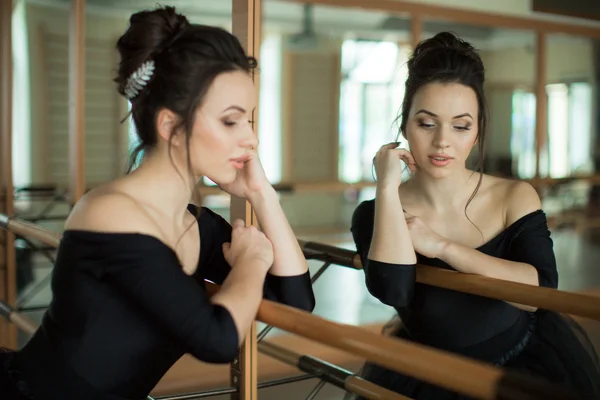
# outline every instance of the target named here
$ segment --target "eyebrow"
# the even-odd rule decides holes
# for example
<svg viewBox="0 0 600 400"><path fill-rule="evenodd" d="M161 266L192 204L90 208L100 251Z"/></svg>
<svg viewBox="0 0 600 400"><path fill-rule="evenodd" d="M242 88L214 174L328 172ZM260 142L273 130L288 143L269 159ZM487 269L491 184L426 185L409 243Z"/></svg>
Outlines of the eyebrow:
<svg viewBox="0 0 600 400"><path fill-rule="evenodd" d="M223 113L233 109L234 110L241 111L239 112L245 113L246 111L245 109L241 107L236 105L232 105L224 110Z"/></svg>
<svg viewBox="0 0 600 400"><path fill-rule="evenodd" d="M417 114L423 113L437 118L438 116L436 114L424 109L421 109L414 114L415 115L419 115ZM451 119L456 119L464 117L469 117L472 119L474 118L468 113L464 113L455 116Z"/></svg>

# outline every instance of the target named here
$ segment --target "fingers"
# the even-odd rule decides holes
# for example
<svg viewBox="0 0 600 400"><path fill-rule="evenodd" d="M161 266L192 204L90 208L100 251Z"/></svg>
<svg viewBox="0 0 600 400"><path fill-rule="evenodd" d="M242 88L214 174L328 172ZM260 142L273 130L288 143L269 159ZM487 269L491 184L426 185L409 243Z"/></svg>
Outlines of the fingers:
<svg viewBox="0 0 600 400"><path fill-rule="evenodd" d="M237 229L245 227L245 225L244 221L240 219L237 219L233 222L232 227L234 229L238 228Z"/></svg>
<svg viewBox="0 0 600 400"><path fill-rule="evenodd" d="M396 152L397 156L405 162L409 169L413 172L417 171L416 170L417 165L413 156L410 152L410 151L403 149L395 149L394 152Z"/></svg>
<svg viewBox="0 0 600 400"><path fill-rule="evenodd" d="M226 242L222 244L222 249L224 254L228 253L230 251L231 247L231 243L227 242Z"/></svg>
<svg viewBox="0 0 600 400"><path fill-rule="evenodd" d="M395 149L398 147L399 143L400 142L392 142L387 144L386 144L380 147L380 150L386 150Z"/></svg>

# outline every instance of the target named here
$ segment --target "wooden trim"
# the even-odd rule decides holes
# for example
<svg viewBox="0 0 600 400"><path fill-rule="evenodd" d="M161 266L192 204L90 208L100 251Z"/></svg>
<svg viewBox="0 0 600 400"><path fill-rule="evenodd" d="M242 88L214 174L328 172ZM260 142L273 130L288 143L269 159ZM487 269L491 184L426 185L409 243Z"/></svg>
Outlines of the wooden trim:
<svg viewBox="0 0 600 400"><path fill-rule="evenodd" d="M71 0L70 7L69 34L69 150L70 200L72 204L76 203L83 195L85 191L85 69L85 0Z"/></svg>
<svg viewBox="0 0 600 400"><path fill-rule="evenodd" d="M419 14L413 14L411 20L411 41L412 49L414 50L422 39L422 31L423 25L422 16Z"/></svg>
<svg viewBox="0 0 600 400"><path fill-rule="evenodd" d="M38 112L36 119L41 119L43 123L35 125L40 128L39 134L32 132L36 139L36 149L31 155L37 159L38 167L36 171L32 171L33 174L37 175L38 179L32 179L32 182L41 182L48 183L51 177L50 158L43 150L48 147L50 132L50 102L48 76L48 65L47 50L45 44L45 38L48 34L47 29L44 25L40 25L37 30L37 39L38 45L36 49L37 55L40 65L38 68L38 86L39 100L36 100L36 108Z"/></svg>
<svg viewBox="0 0 600 400"><path fill-rule="evenodd" d="M499 13L475 11L466 9L417 3L412 1L396 0L371 0L367 1L361 0L280 0L283 1L303 4L308 3L327 6L335 6L396 13L418 14L429 19L440 19L475 25L513 29L541 30L550 33L560 33L597 38L600 38L600 28L545 20L540 18L515 16Z"/></svg>
<svg viewBox="0 0 600 400"><path fill-rule="evenodd" d="M294 63L295 54L288 52L283 43L282 54L282 82L281 86L282 90L282 135L281 139L282 151L282 180L289 181L294 179L294 175L292 139L292 131L293 127L292 120L292 116L294 111L293 86L293 81L292 77L295 72Z"/></svg>
<svg viewBox="0 0 600 400"><path fill-rule="evenodd" d="M253 322L246 336L238 357L231 366L232 384L239 387L239 393L233 394L232 399L254 400L258 398L258 378L257 359L258 355L257 340L257 329L256 322ZM232 0L232 32L239 39L247 54L258 59L260 54L261 34L262 0ZM247 225L253 225L258 226L258 221L249 202L241 198L231 196L230 217L232 222L236 219L243 219ZM256 133L258 126L258 106L253 112L253 128ZM259 88L259 79L260 75L257 71L252 77L257 91Z"/></svg>
<svg viewBox="0 0 600 400"><path fill-rule="evenodd" d="M536 59L536 111L535 133L536 139L536 154L535 183L540 177L540 158L542 149L547 142L547 96L545 91L547 67L547 45L546 34L543 32L537 32Z"/></svg>
<svg viewBox="0 0 600 400"><path fill-rule="evenodd" d="M332 76L333 76L332 83L332 91L331 93L334 99L334 106L331 112L331 119L334 123L331 132L330 141L331 139L332 150L331 159L329 160L331 173L329 178L335 181L339 179L339 154L340 150L339 141L339 114L341 91L342 76L341 75L341 53L336 53L334 56L334 70Z"/></svg>
<svg viewBox="0 0 600 400"><path fill-rule="evenodd" d="M12 160L12 131L13 71L12 48L12 2L5 1L0 3L0 122L1 144L0 188L5 200L2 205L2 211L7 215L14 214L13 205ZM0 295L8 305L14 306L16 302L16 256L14 244L15 238L13 232L4 232L3 256L0 260ZM11 348L17 348L17 330L14 325L6 325L3 320L0 326L0 342Z"/></svg>

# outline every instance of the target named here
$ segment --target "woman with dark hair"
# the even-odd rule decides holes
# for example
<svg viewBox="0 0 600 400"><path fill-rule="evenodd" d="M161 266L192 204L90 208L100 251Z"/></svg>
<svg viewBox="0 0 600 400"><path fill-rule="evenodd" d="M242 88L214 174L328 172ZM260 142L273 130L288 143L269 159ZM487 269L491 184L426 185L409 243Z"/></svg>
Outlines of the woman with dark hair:
<svg viewBox="0 0 600 400"><path fill-rule="evenodd" d="M567 317L549 311L415 283L415 263L531 285L557 288L558 276L552 242L538 193L528 183L484 175L480 164L476 171L467 169L466 162L474 146L478 146L481 161L484 153L487 121L487 108L484 92L484 66L473 46L449 33L441 33L418 44L408 63L408 75L401 112L400 131L411 150L398 148L399 142L382 146L373 160L377 176L376 199L360 203L353 216L351 231L365 270L367 287L372 295L397 310L402 324L392 335L563 384L584 394L585 398L600 398L600 375L597 357L591 344L580 327ZM363 371L367 379L414 399L460 399L460 395L368 363ZM412 173L411 179L402 182L401 159Z"/></svg>
<svg viewBox="0 0 600 400"><path fill-rule="evenodd" d="M0 353L0 398L5 399L144 399L167 371L185 352L210 363L227 363L233 361L263 297L312 312L314 300L307 263L259 161L251 121L257 95L250 75L257 61L247 56L236 38L220 28L191 24L171 6L133 14L127 32L117 41L121 59L116 80L119 90L130 102L140 144L132 158L132 165L143 150L142 163L123 177L90 191L77 203L67 221L54 268L52 284L53 299L36 334L20 351ZM213 211L190 204L198 180L205 175L229 193L249 200L265 234L236 220L232 227ZM220 292L209 298L203 286L204 279L222 284Z"/></svg>

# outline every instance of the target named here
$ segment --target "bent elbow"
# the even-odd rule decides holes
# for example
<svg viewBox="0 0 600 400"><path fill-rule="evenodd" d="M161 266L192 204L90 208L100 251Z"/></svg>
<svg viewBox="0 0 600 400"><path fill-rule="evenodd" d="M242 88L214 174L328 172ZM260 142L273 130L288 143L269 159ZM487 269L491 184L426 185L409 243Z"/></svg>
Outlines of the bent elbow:
<svg viewBox="0 0 600 400"><path fill-rule="evenodd" d="M369 260L367 263L366 274L366 285L369 293L385 304L397 308L404 308L408 306L413 298L416 275L416 269L415 265L403 265L391 264Z"/></svg>
<svg viewBox="0 0 600 400"><path fill-rule="evenodd" d="M214 363L232 363L239 354L239 343L236 341L231 343L223 344L215 354L215 359Z"/></svg>
<svg viewBox="0 0 600 400"><path fill-rule="evenodd" d="M309 271L300 275L292 276L277 276L268 274L265 284L265 289L264 298L273 301L308 312L313 312L315 305L315 298Z"/></svg>
<svg viewBox="0 0 600 400"><path fill-rule="evenodd" d="M413 296L413 285L395 285L391 284L383 286L381 285L374 285L367 280L367 288L370 294L375 297L384 304L397 308L406 308L410 303Z"/></svg>
<svg viewBox="0 0 600 400"><path fill-rule="evenodd" d="M312 313L316 305L316 302L313 290L312 289L305 294L306 295L294 299L293 304L290 304L290 306L294 307L307 312Z"/></svg>
<svg viewBox="0 0 600 400"><path fill-rule="evenodd" d="M558 289L558 275L557 271L551 271L537 270L538 284L541 287L545 287L554 289Z"/></svg>
<svg viewBox="0 0 600 400"><path fill-rule="evenodd" d="M203 348L196 351L191 352L190 354L199 360L207 363L224 364L231 363L238 356L239 350L239 346L237 342L233 343L221 342L223 343L215 343L213 348L209 349Z"/></svg>
<svg viewBox="0 0 600 400"><path fill-rule="evenodd" d="M230 363L236 358L239 352L239 333L232 317L228 310L224 307L216 304L213 309L213 315L208 327L205 327L203 334L198 330L192 339L190 354L201 361L209 363Z"/></svg>

